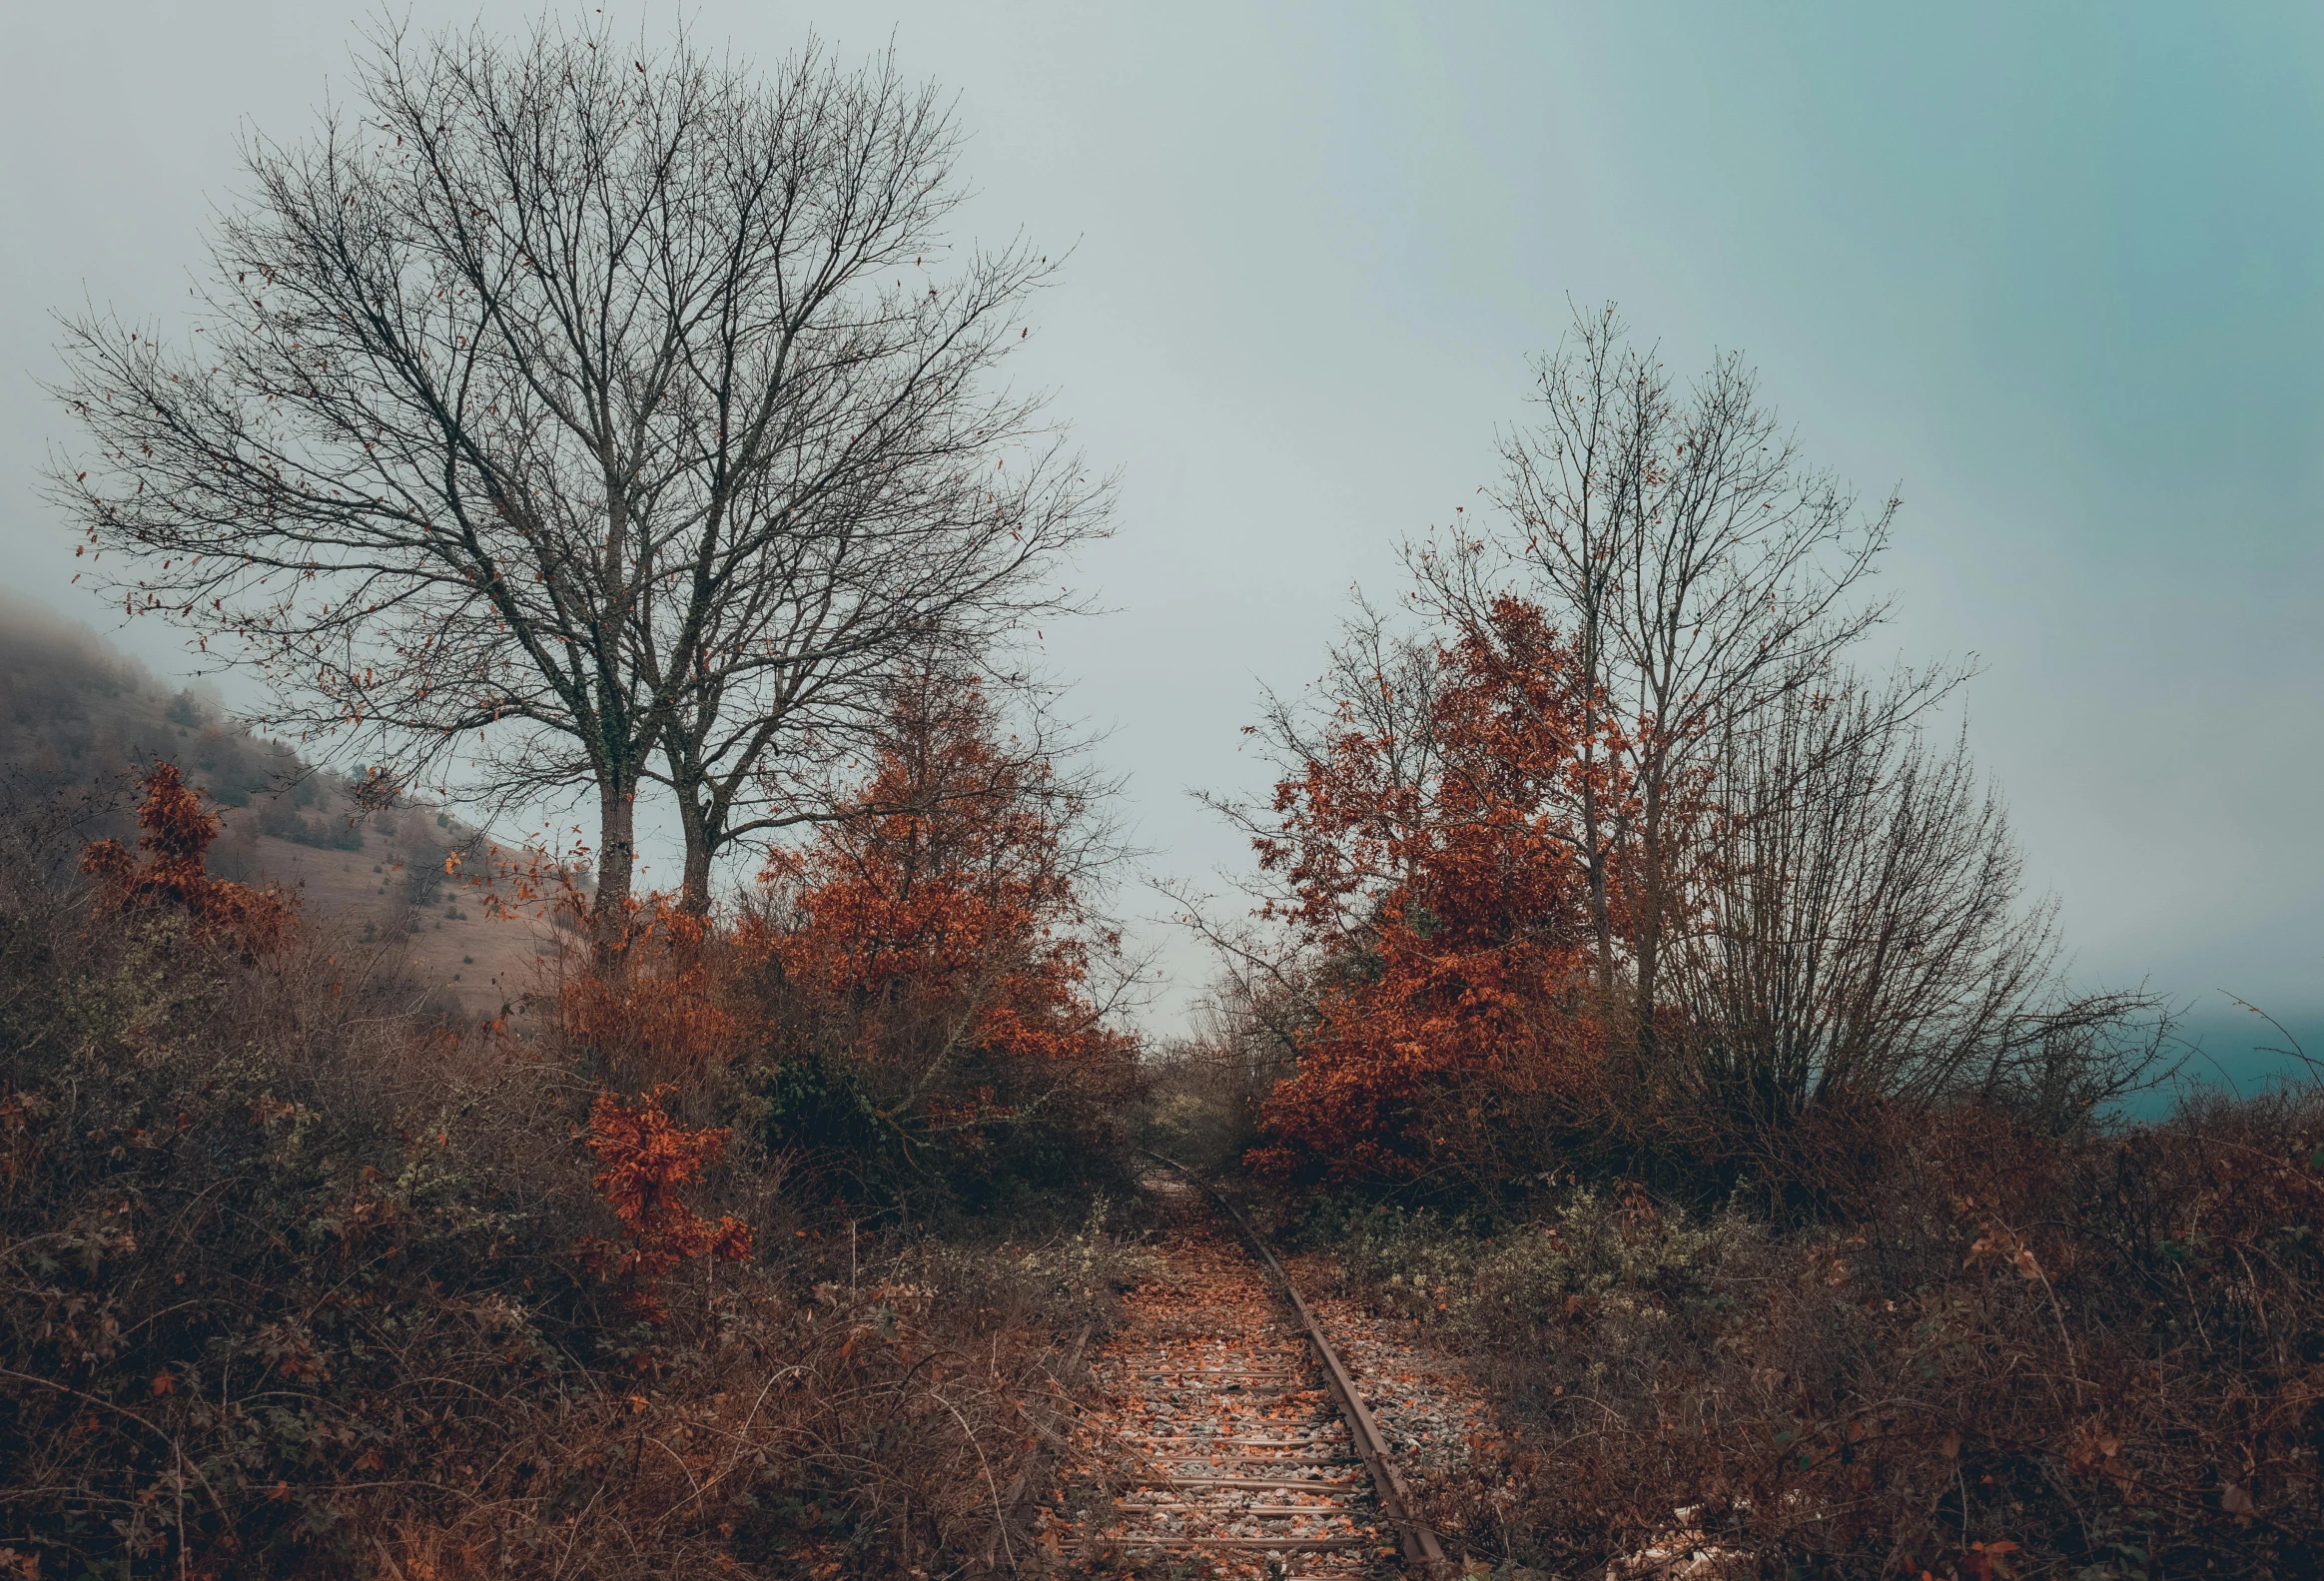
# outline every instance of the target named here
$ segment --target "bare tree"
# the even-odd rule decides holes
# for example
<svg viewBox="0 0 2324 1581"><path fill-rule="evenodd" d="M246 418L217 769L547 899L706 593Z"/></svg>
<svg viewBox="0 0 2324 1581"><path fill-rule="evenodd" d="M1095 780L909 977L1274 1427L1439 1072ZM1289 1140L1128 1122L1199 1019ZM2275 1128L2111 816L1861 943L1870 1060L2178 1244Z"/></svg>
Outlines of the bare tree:
<svg viewBox="0 0 2324 1581"><path fill-rule="evenodd" d="M2126 1052L2118 1035L2157 1018L2161 1007L2143 993L2068 994L2060 982L2054 902L2022 905L2022 862L1997 795L1975 770L1961 742L1937 750L1914 721L1917 678L1906 674L1877 687L1836 675L1831 689L1796 689L1717 734L1710 825L1691 876L1693 926L1675 936L1666 979L1685 1050L1679 1075L1710 1113L1746 1129L1779 1129L1816 1104L1838 1098L1930 1102L1968 1095L2084 1110L2133 1086L2150 1065L2154 1039Z"/></svg>
<svg viewBox="0 0 2324 1581"><path fill-rule="evenodd" d="M1689 390L1679 391L1652 352L1634 349L1612 307L1577 319L1560 349L1537 366L1539 424L1504 440L1505 478L1494 498L1509 519L1506 531L1417 548L1411 556L1426 594L1466 627L1482 627L1475 613L1513 576L1577 641L1591 693L1617 714L1604 747L1592 719L1586 750L1619 752L1630 798L1607 807L1588 794L1577 811L1601 987L1610 1005L1624 987L1641 1049L1651 1041L1668 939L1683 908L1686 846L1721 734L1828 674L1836 658L1885 617L1886 604L1859 596L1890 536L1897 499L1866 511L1834 476L1810 466L1759 395L1755 376L1737 356L1722 356ZM1923 707L1958 680L1957 672L1929 671L1897 706ZM1620 868L1629 876L1628 928L1617 929L1610 895Z"/></svg>
<svg viewBox="0 0 2324 1581"><path fill-rule="evenodd" d="M884 659L945 624L973 635L1055 604L1054 560L1102 524L1103 496L1042 427L1039 403L991 387L1021 309L1051 267L1023 245L948 261L941 231L959 201L956 130L933 88L902 83L890 61L842 72L809 46L766 80L679 42L657 54L550 25L510 48L475 30L419 40L387 30L357 63L358 114L335 112L308 144L251 143L252 200L219 227L202 319L183 348L94 312L66 321L68 378L57 392L83 422L95 453L60 461L53 480L95 547L130 560L108 584L129 610L161 613L274 681L277 724L350 740L375 759L381 786L427 782L495 808L585 789L597 800L600 944L617 936L630 896L637 794L657 775L679 793L695 901L803 707L840 721L876 683Z"/></svg>

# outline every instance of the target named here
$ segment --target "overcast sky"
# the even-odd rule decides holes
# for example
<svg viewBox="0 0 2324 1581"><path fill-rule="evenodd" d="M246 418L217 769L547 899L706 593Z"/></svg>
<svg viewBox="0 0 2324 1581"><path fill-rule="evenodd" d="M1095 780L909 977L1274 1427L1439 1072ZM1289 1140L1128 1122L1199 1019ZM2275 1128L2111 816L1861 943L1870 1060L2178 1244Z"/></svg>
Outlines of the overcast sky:
<svg viewBox="0 0 2324 1581"><path fill-rule="evenodd" d="M1243 855L1186 790L1248 788L1259 771L1237 748L1261 681L1292 687L1312 673L1351 583L1392 591L1395 541L1445 519L1493 478L1495 428L1523 418L1528 357L1554 344L1574 302L1613 300L1677 370L1740 349L1815 460L1905 501L1883 654L1980 657L1969 704L1972 747L2006 787L2037 886L2059 893L2080 979L2244 995L2303 1025L2324 1023L2324 846L2314 817L2324 765L2324 7L2280 6L1162 6L791 5L763 1L686 8L697 36L771 59L817 31L846 58L893 45L907 69L956 89L977 193L962 232L1074 250L1025 360L1093 456L1123 473L1118 535L1080 568L1111 614L1047 636L1078 713L1112 732L1103 760L1130 777L1128 811L1157 871L1195 876ZM0 545L9 586L106 624L70 579L70 539L35 495L32 472L63 424L33 383L55 369L50 311L89 300L171 324L213 208L238 192L237 136L249 125L286 138L313 124L369 8L330 1L83 4L7 6L0 44ZM120 640L163 673L185 667L167 632L132 628ZM665 34L678 9L623 7L613 17ZM416 21L468 20L473 7L416 4ZM1202 964L1177 948L1163 962L1183 987ZM486 20L514 29L533 8L487 5Z"/></svg>

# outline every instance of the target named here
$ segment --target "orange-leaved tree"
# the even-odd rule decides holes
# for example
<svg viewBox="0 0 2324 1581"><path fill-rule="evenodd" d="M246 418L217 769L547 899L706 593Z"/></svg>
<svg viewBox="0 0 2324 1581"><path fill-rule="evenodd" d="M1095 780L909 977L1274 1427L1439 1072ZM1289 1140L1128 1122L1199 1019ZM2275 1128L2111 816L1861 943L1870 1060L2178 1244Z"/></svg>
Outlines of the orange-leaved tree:
<svg viewBox="0 0 2324 1581"><path fill-rule="evenodd" d="M578 1246L585 1267L620 1288L632 1310L654 1321L667 1315L659 1293L660 1280L688 1261L704 1257L740 1261L750 1257L753 1239L748 1225L729 1215L714 1221L692 1211L678 1192L723 1155L731 1134L725 1129L689 1129L677 1125L662 1106L677 1089L665 1083L633 1102L603 1091L593 1101L585 1142L600 1166L591 1183L622 1222L622 1240L586 1236Z"/></svg>
<svg viewBox="0 0 2324 1581"><path fill-rule="evenodd" d="M292 915L288 901L271 887L264 890L212 877L206 870L206 854L220 833L220 820L203 806L200 794L186 782L174 762L158 761L144 779L145 796L138 813L142 859L111 838L90 843L82 857L82 871L98 879L111 903L126 907L159 907L185 912L202 932L256 952L283 941Z"/></svg>
<svg viewBox="0 0 2324 1581"><path fill-rule="evenodd" d="M1135 1043L1109 1019L1118 935L1095 918L1086 888L1103 841L1090 822L1087 789L1061 778L1047 753L1005 736L985 687L975 677L933 669L894 686L889 719L843 817L825 824L807 846L777 856L765 874L770 907L758 921L800 1015L772 1121L779 1145L813 1145L811 1112L827 1134L855 1127L862 1146L918 1173L940 1170L965 1177L1052 1177L1072 1170L1107 1133L1106 1107L1131 1079ZM835 1087L847 1115L830 1114Z"/></svg>
<svg viewBox="0 0 2324 1581"><path fill-rule="evenodd" d="M1276 787L1271 829L1255 838L1261 866L1283 886L1267 908L1308 945L1313 990L1309 1014L1296 1036L1298 1069L1266 1102L1254 1166L1277 1174L1404 1179L1488 1167L1496 1128L1584 1091L1595 1075L1602 1041L1584 989L1591 937L1586 872L1574 811L1588 793L1604 805L1628 794L1608 768L1616 754L1584 751L1588 731L1609 729L1604 708L1590 708L1576 655L1533 604L1504 596L1477 621L1411 657L1415 662L1355 679L1378 690L1407 684L1420 694L1405 708L1343 695L1329 728Z"/></svg>

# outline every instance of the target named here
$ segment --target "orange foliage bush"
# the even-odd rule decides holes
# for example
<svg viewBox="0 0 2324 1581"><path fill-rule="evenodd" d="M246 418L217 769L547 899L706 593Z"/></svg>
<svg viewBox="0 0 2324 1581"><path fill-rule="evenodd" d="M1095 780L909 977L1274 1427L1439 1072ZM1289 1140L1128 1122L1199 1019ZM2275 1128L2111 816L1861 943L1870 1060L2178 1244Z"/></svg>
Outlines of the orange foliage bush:
<svg viewBox="0 0 2324 1581"><path fill-rule="evenodd" d="M1614 754L1582 752L1592 724L1577 658L1532 604L1506 597L1493 604L1486 625L1437 650L1435 692L1409 740L1343 711L1322 752L1275 788L1278 832L1256 841L1262 868L1283 875L1289 895L1269 908L1316 946L1322 978L1311 1023L1300 1032L1298 1070L1265 1104L1255 1166L1270 1173L1402 1179L1472 1163L1499 1106L1576 1094L1593 1079L1602 1040L1581 995L1591 933L1572 811L1586 792L1611 805L1625 793L1603 766Z"/></svg>
<svg viewBox="0 0 2324 1581"><path fill-rule="evenodd" d="M936 672L897 689L893 717L850 811L802 849L780 855L765 872L771 907L745 925L743 949L764 952L782 982L798 1027L787 1055L802 1069L840 1067L849 1121L862 1125L865 1147L894 1147L913 1159L933 1145L956 1160L984 1156L983 1170L1003 1168L993 1156L1040 1136L1037 1152L1089 1147L1111 1124L1100 1111L1132 1081L1133 1039L1109 1024L1092 980L1118 936L1095 923L1082 890L1087 849L1082 795L1059 781L1048 758L1001 739L992 707L976 679ZM813 1146L822 1125L803 1113L786 1142Z"/></svg>
<svg viewBox="0 0 2324 1581"><path fill-rule="evenodd" d="M251 951L263 950L283 941L292 915L287 901L273 889L261 890L209 876L205 856L220 834L220 820L203 807L200 795L186 783L176 764L162 760L148 773L138 820L144 832L137 844L146 855L142 862L114 839L90 843L82 857L81 870L99 879L115 904L127 907L166 907L187 913L202 929Z"/></svg>
<svg viewBox="0 0 2324 1581"><path fill-rule="evenodd" d="M600 1164L591 1184L622 1221L626 1244L589 1235L578 1246L585 1267L600 1277L625 1287L627 1301L638 1314L657 1321L667 1315L658 1292L659 1280L688 1261L707 1256L736 1262L750 1258L752 1239L749 1225L730 1215L712 1221L692 1211L679 1194L679 1187L695 1181L724 1154L730 1135L724 1128L689 1130L674 1124L661 1105L676 1089L663 1084L632 1104L609 1092L600 1092L593 1103L586 1135L588 1149Z"/></svg>
<svg viewBox="0 0 2324 1581"><path fill-rule="evenodd" d="M757 935L721 932L706 918L680 910L658 896L642 909L623 946L622 973L612 981L586 970L567 980L559 994L560 1024L565 1034L596 1056L606 1071L633 1082L690 1081L729 1061L735 1053L739 1022L726 1000L728 989L721 962L737 948L750 949Z"/></svg>
<svg viewBox="0 0 2324 1581"><path fill-rule="evenodd" d="M944 1015L966 1017L968 1034L982 1049L1028 1058L1077 1060L1119 1054L1122 1045L1083 996L1090 976L1092 942L1067 843L1067 824L1082 811L1077 796L1058 787L1048 761L1017 753L996 738L991 708L975 680L933 675L899 693L897 713L851 817L830 824L805 852L777 859L767 876L795 889L797 924L772 943L794 983L860 1015L858 1047L867 1052L896 1047L892 1036L915 1008L942 1005Z"/></svg>
<svg viewBox="0 0 2324 1581"><path fill-rule="evenodd" d="M1048 755L1006 738L976 678L930 671L895 687L892 712L861 781L839 794L813 838L770 859L758 891L729 919L696 915L657 897L638 905L613 970L579 969L558 992L556 1026L578 1062L626 1092L671 1085L696 1098L755 1099L755 1133L798 1182L812 1176L848 1197L1082 1178L1116 1138L1114 1112L1135 1083L1135 1040L1110 1024L1099 982L1119 941L1094 919L1083 889L1094 847L1080 787L1061 781Z"/></svg>

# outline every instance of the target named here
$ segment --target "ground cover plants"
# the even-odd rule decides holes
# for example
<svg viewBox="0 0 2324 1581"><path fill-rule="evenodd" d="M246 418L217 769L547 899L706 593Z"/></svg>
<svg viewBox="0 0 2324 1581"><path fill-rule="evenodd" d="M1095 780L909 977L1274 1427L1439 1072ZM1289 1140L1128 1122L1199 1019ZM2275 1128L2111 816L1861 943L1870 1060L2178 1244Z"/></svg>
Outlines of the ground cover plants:
<svg viewBox="0 0 2324 1581"><path fill-rule="evenodd" d="M1740 1204L1693 1209L1631 1190L1565 1185L1519 1211L1465 1219L1343 1199L1317 1206L1304 1234L1334 1251L1349 1285L1471 1359L1504 1415L1487 1472L1434 1490L1434 1514L1479 1549L1557 1573L1587 1573L1681 1535L1758 1573L2105 1577L2306 1574L2324 1549L2318 1433L2324 1267L2312 1228L2324 1197L2324 1104L2308 1093L2240 1105L2194 1101L2167 1122L2069 1138L2034 1135L1987 1111L1919 1118L1873 1193L1824 1223L1784 1226Z"/></svg>
<svg viewBox="0 0 2324 1581"><path fill-rule="evenodd" d="M100 841L71 876L19 841L0 871L0 1549L22 1574L390 1575L882 1574L981 1556L1010 1512L1001 1495L1054 1433L1076 1355L1138 1273L1137 1251L1086 1204L1110 1166L1103 1136L1081 1133L1080 1170L1017 1180L960 1132L924 1136L875 1196L790 1175L764 1139L782 1049L717 1038L744 1020L795 1030L816 1018L779 1015L729 936L696 924L673 946L641 928L640 957L616 986L567 984L568 1023L552 993L533 1032L416 1016L398 983L358 977L355 948L280 896L208 877L201 862L217 820L166 763L148 777L140 849ZM930 1238L928 1217L952 1215L952 1181L1013 1193L1015 1233ZM609 1015L636 1029L634 1082L604 1053ZM947 1146L975 1157L948 1171Z"/></svg>

